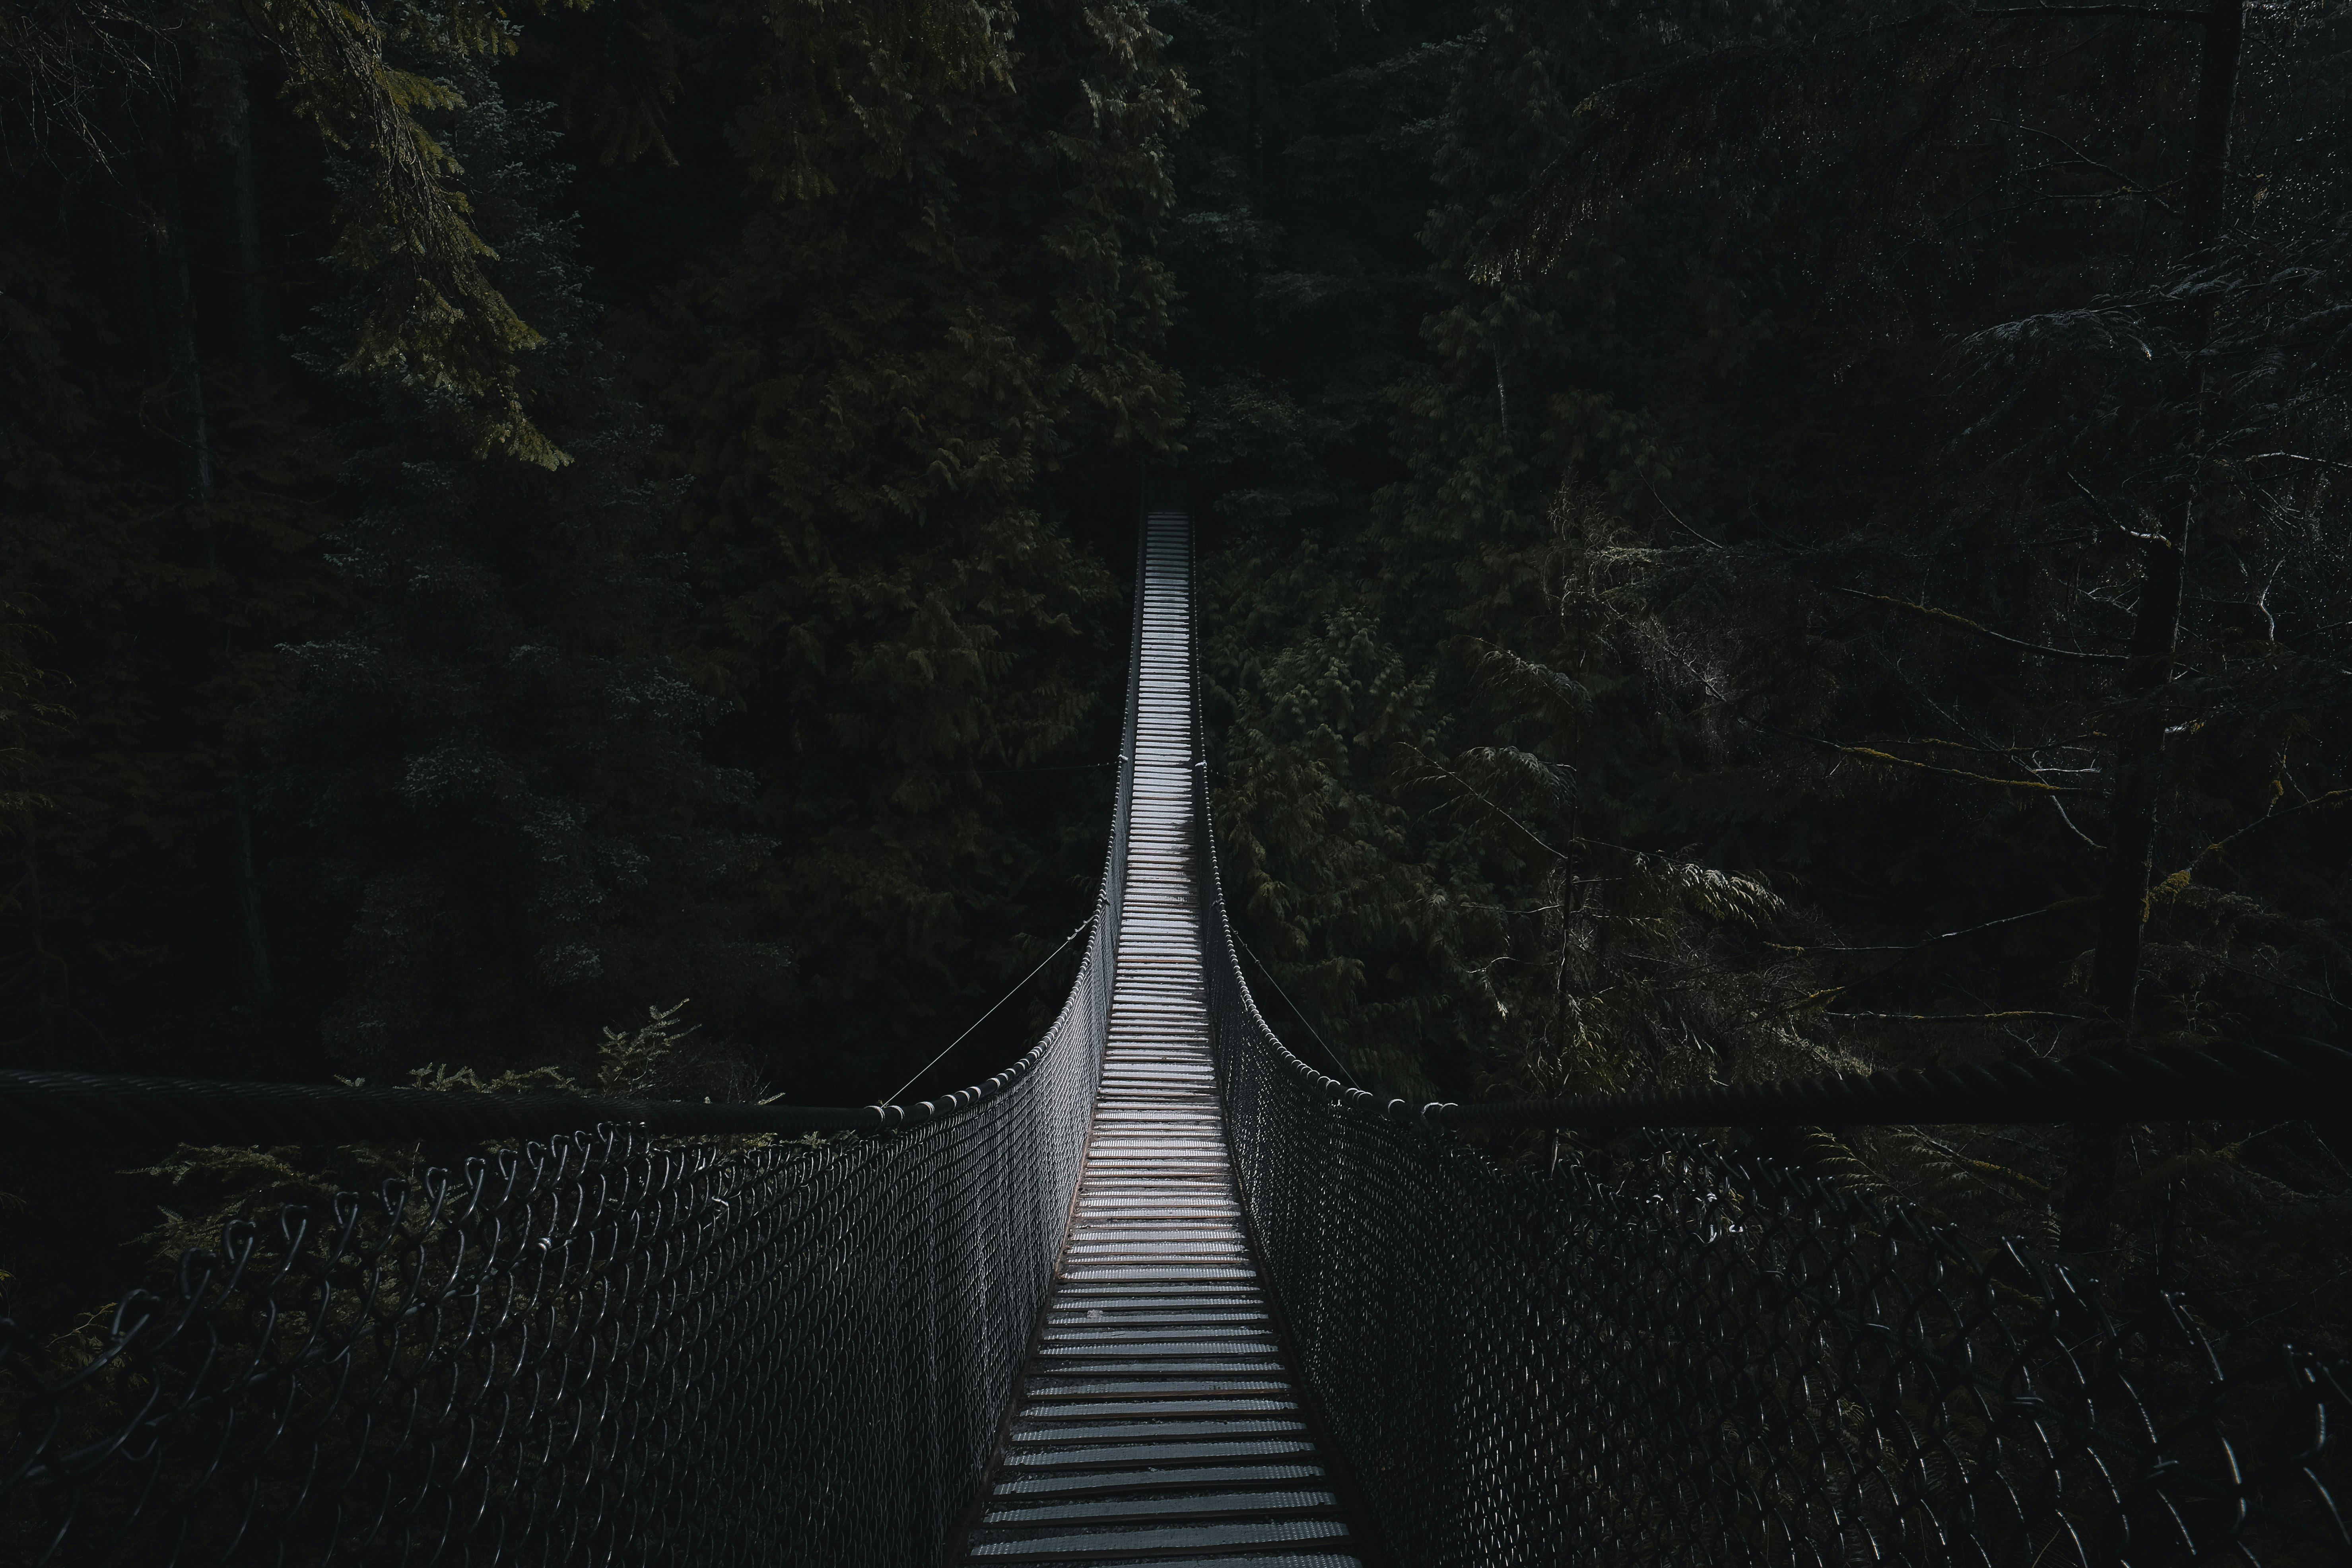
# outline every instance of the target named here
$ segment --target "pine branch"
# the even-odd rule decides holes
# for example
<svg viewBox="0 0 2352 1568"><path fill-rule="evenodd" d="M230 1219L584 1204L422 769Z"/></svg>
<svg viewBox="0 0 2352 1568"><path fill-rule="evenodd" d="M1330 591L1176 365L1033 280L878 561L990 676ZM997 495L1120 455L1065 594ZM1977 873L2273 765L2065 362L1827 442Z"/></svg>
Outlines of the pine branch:
<svg viewBox="0 0 2352 1568"><path fill-rule="evenodd" d="M1903 608L1924 617L1958 626L2001 644L2042 655L2084 661L2118 664L2128 662L2127 656L2071 650L2008 637L1958 614L1886 595L1832 585L1831 591L1859 598L1871 599Z"/></svg>

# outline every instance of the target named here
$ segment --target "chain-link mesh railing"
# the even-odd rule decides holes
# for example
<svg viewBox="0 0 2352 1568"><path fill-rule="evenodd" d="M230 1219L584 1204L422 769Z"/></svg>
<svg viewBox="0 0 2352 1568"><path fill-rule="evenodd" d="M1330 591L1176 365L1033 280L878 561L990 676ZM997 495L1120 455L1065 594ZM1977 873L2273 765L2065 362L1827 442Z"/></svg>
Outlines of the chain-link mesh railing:
<svg viewBox="0 0 2352 1568"><path fill-rule="evenodd" d="M2221 1325L2180 1293L2108 1291L2012 1242L1988 1255L1914 1215L1765 1163L1747 1163L1685 1132L1647 1131L1614 1169L1506 1170L1453 1134L1461 1126L1619 1129L1816 1122L2207 1116L2346 1103L2352 1055L2313 1040L2231 1052L2162 1053L1540 1104L1386 1105L1307 1065L1281 1045L1244 983L1223 902L1203 759L1192 773L1210 1036L1246 1227L1332 1441L1395 1568L1675 1568L1895 1563L1976 1568L2123 1568L2213 1561L2273 1568L2352 1565L2352 1463L2340 1428L2352 1415L2352 1368L2251 1325Z"/></svg>
<svg viewBox="0 0 2352 1568"><path fill-rule="evenodd" d="M187 1255L168 1284L127 1292L111 1312L100 1354L62 1378L39 1375L40 1346L0 1321L0 1394L19 1434L0 1479L0 1562L148 1567L219 1563L819 1564L932 1563L979 1481L1050 1276L1087 1125L1109 970L1091 953L1062 1020L1024 1067L971 1106L915 1127L818 1149L779 1141L742 1152L607 1125L427 1172L418 1183L229 1225L216 1249Z"/></svg>
<svg viewBox="0 0 2352 1568"><path fill-rule="evenodd" d="M541 1136L372 1191L229 1224L215 1247L185 1255L172 1278L127 1291L103 1313L96 1353L58 1365L55 1346L0 1317L0 1565L125 1568L299 1564L903 1568L938 1563L982 1484L1065 1234L1091 1115L1111 996L1125 859L1135 696L1131 674L1118 807L1091 937L1063 1012L1039 1045L1006 1072L959 1093L903 1109L817 1111L354 1089L244 1087L14 1073L0 1089L0 1121L91 1137L138 1132L209 1142ZM772 1127L867 1129L806 1139L719 1137Z"/></svg>
<svg viewBox="0 0 2352 1568"><path fill-rule="evenodd" d="M1065 1229L1091 1110L1114 973L1134 716L1133 667L1120 793L1102 895L1076 984L1046 1039L1006 1074L906 1111L768 1111L320 1089L275 1092L17 1073L0 1084L0 1125L248 1138L541 1137L384 1188L246 1221L110 1309L96 1353L57 1366L55 1347L0 1321L0 1565L930 1563L937 1560L982 1481ZM1233 958L1203 795L1197 801L1211 1028L1244 1215L1330 1436L1399 1565L1901 1563L2038 1568L2218 1560L2285 1567L2352 1562L2344 1517L2346 1369L2251 1328L2221 1332L2184 1299L2150 1292L2131 1307L2015 1245L1984 1256L1916 1217L1668 1133L1601 1173L1505 1171L1449 1134L1444 1124L1609 1126L1868 1109L1991 1105L2019 1084L1923 1076L1640 1105L1385 1108L1290 1057L1257 1013ZM2164 1095L2249 1096L2246 1058L2165 1066L2170 1087L2113 1097L2116 1063L2060 1074L2040 1089L2152 1114ZM2318 1093L2344 1067L2317 1047L2267 1064ZM773 1126L853 1130L845 1142L726 1139Z"/></svg>
<svg viewBox="0 0 2352 1568"><path fill-rule="evenodd" d="M1402 1568L1883 1563L2085 1568L2214 1561L2281 1567L2352 1563L2346 1439L2330 1430L2352 1414L2346 1368L2250 1327L2225 1332L2182 1296L2144 1290L2132 1307L2014 1244L1985 1256L1920 1219L1769 1165L1746 1166L1687 1134L1654 1134L1604 1178L1574 1163L1553 1173L1500 1169L1444 1127L1469 1114L1381 1102L1310 1068L1284 1048L1254 1006L1230 945L1202 798L1200 817L1211 1031L1244 1207L1309 1380L1380 1532ZM1524 1106L1501 1109L1496 1122L1563 1120ZM1880 1088L1897 1103L1919 1086Z"/></svg>

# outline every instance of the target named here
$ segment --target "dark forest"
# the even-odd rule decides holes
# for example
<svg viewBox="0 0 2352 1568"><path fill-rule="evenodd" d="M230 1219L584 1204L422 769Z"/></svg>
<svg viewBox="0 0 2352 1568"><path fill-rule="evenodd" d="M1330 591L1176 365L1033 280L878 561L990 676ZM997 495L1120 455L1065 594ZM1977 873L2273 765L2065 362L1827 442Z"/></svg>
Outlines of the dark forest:
<svg viewBox="0 0 2352 1568"><path fill-rule="evenodd" d="M972 1081L1018 1055L1055 1012L1099 872L1125 688L1137 499L1147 473L1188 484L1201 531L1205 710L1225 887L1272 1024L1387 1095L1515 1100L2295 1036L2342 1041L2352 1001L2352 12L2336 0L2137 5L1137 0L8 0L0 8L0 1065L241 1079L560 1085L593 1078L612 1037L651 1043L641 1092L853 1104ZM2340 1335L2352 1266L2346 1123L1808 1130L1779 1156L1987 1233L2151 1259ZM0 1159L14 1311L63 1324L194 1196L103 1150L85 1163ZM1010 1005L931 1059L1043 961Z"/></svg>

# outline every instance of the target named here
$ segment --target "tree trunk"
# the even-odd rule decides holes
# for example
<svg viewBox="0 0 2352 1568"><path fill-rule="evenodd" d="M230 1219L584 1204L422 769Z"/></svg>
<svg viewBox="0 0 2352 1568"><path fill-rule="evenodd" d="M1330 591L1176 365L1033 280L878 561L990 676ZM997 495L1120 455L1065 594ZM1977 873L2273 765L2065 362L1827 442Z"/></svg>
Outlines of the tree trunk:
<svg viewBox="0 0 2352 1568"><path fill-rule="evenodd" d="M216 573L220 564L217 533L209 511L215 468L204 384L195 333L195 316L185 214L177 171L171 163L173 153L167 142L163 170L165 351L180 437L184 449L184 502L189 521L203 539L205 564ZM272 968L256 869L250 795L240 774L228 784L235 830L234 868L240 930L247 950L249 996L256 1005L268 1005L274 994Z"/></svg>
<svg viewBox="0 0 2352 1568"><path fill-rule="evenodd" d="M2160 714L2132 720L2118 737L2100 931L2093 977L2094 999L2104 1011L2127 1027L2136 1011L2164 738ZM2127 700L2146 700L2168 682L2178 635L2195 487L2195 450L2204 439L2202 353L2212 329L2210 308L2199 305L2183 326L2188 355L2173 392L2177 402L2189 405L2191 463L2178 498L2167 510L2158 536L2144 549L2144 577L2121 693ZM2195 140L2184 195L2182 238L2184 254L2205 248L2220 237L2227 186L2231 122L2243 34L2242 0L2209 0L2204 20Z"/></svg>
<svg viewBox="0 0 2352 1568"><path fill-rule="evenodd" d="M183 504L205 538L208 565L217 557L204 514L213 485L212 454L206 407L195 334L195 316L185 217L177 170L170 165L174 153L167 140L160 186L164 206L163 331L165 367L172 392L177 437L183 448Z"/></svg>
<svg viewBox="0 0 2352 1568"><path fill-rule="evenodd" d="M267 1006L275 997L269 942L264 918L256 865L250 795L246 779L241 776L233 781L229 790L235 812L236 841L236 872L243 931L247 944L252 1000L259 1006Z"/></svg>
<svg viewBox="0 0 2352 1568"><path fill-rule="evenodd" d="M257 169L252 133L250 98L241 82L239 99L229 132L228 193L237 249L245 359L251 369L265 374L275 368L276 340L270 298L263 283L264 260L258 219Z"/></svg>
<svg viewBox="0 0 2352 1568"><path fill-rule="evenodd" d="M2137 1013L2165 741L2163 715L2152 710L2126 721L2117 738L2099 933L2092 976L2093 999L2100 1010L2129 1033ZM2187 353L2169 397L2188 409L2189 459L2179 495L2165 511L2157 537L2143 547L2143 583L2119 695L2128 701L2148 701L2169 681L2184 596L2185 565L2195 502L2199 453L2205 437L2205 381L2201 360L2212 328L2211 308L2200 304L2180 325ZM2194 145L2185 184L2180 247L2185 256L2207 247L2220 237L2227 190L2231 122L2243 37L2243 0L2210 0L2204 16ZM2077 1169L2068 1187L2061 1249L2079 1253L2105 1252L2111 1243L2114 1166L2121 1143L2117 1123L2077 1124Z"/></svg>
<svg viewBox="0 0 2352 1568"><path fill-rule="evenodd" d="M54 1065L62 1039L57 1026L58 1017L70 1005L69 974L64 963L47 950L44 901L38 860L39 845L32 813L28 806L21 835L24 871L20 883L23 907L28 932L35 989L36 1017L32 1033L45 1065Z"/></svg>

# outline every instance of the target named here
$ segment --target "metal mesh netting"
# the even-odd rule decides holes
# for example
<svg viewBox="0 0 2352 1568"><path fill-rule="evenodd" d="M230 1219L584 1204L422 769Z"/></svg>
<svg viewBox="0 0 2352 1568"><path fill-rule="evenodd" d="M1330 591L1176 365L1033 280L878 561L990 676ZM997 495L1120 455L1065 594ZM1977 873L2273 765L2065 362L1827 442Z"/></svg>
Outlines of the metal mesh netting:
<svg viewBox="0 0 2352 1568"><path fill-rule="evenodd" d="M980 1487L1053 1275L1090 1124L1108 1022L1126 856L1129 765L1124 762L1094 929L1070 994L1044 1040L1003 1075L911 1111L895 1130L835 1142L655 1137L641 1127L608 1127L495 1152L409 1183L229 1226L217 1249L186 1255L172 1280L122 1296L88 1363L59 1372L33 1333L0 1317L0 1563L117 1568L315 1563L584 1565L866 1564L895 1568L940 1561ZM1123 760L1133 751L1133 676Z"/></svg>
<svg viewBox="0 0 2352 1568"><path fill-rule="evenodd" d="M618 1128L504 1152L381 1195L345 1194L332 1210L231 1226L217 1255L191 1254L169 1290L129 1294L115 1313L107 1354L61 1383L15 1376L0 1395L17 1407L0 1561L67 1563L779 1563L900 1565L935 1561L982 1477L1063 1235L1094 1091L1111 966L1098 934L1061 1020L1016 1081L955 1115L840 1146L678 1144Z"/></svg>
<svg viewBox="0 0 2352 1568"><path fill-rule="evenodd" d="M2328 1428L2352 1410L2346 1367L2252 1332L2220 1333L2170 1295L2120 1314L2095 1289L2014 1245L1983 1258L1933 1226L1769 1167L1744 1168L1687 1135L1656 1135L1605 1180L1575 1164L1550 1174L1506 1171L1403 1106L1344 1088L1287 1053L1256 1011L1235 963L1213 870L1203 893L1211 1032L1237 1176L1262 1259L1332 1431L1397 1562L1412 1565L1950 1563L2053 1568L2208 1561L2282 1565L2350 1563L2345 1446ZM1202 801L1202 865L1214 868Z"/></svg>
<svg viewBox="0 0 2352 1568"><path fill-rule="evenodd" d="M1011 1070L880 1133L829 1144L660 1137L626 1126L509 1148L387 1189L236 1226L165 1284L117 1302L100 1353L60 1373L31 1334L0 1320L0 1415L16 1433L0 1465L0 1564L919 1564L937 1561L978 1490L1064 1235L1101 1064L1123 880L1136 690L1131 666L1129 729L1103 897L1076 984L1045 1040ZM2253 1331L2216 1333L2176 1297L2126 1310L2018 1247L1984 1257L1913 1217L1672 1135L1610 1171L1506 1172L1395 1102L1383 1108L1291 1058L1258 1016L1234 961L1202 799L1196 802L1211 1037L1244 1209L1308 1382L1390 1551L1400 1565L1914 1563L2032 1567L2218 1560L2281 1565L2349 1563L2343 1450L2326 1425L2346 1410L2346 1368Z"/></svg>

